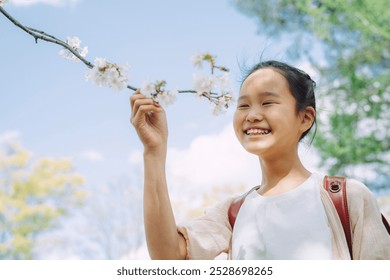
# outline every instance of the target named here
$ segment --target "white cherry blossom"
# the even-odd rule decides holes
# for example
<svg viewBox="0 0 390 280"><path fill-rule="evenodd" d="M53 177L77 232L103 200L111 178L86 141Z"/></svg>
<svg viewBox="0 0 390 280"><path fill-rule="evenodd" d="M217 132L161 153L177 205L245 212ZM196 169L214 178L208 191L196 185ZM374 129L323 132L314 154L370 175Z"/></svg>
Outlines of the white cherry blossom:
<svg viewBox="0 0 390 280"><path fill-rule="evenodd" d="M194 81L193 89L197 92L198 96L202 96L203 93L209 93L214 89L215 85L215 80L213 76L209 77L198 73L194 73L193 75Z"/></svg>
<svg viewBox="0 0 390 280"><path fill-rule="evenodd" d="M219 115L226 112L226 109L229 108L229 107L233 100L231 93L225 93L223 94L217 98L217 100L212 107L214 116L215 115Z"/></svg>
<svg viewBox="0 0 390 280"><path fill-rule="evenodd" d="M94 63L95 67L99 68L103 68L107 66L109 62L108 62L106 58L102 58L98 57L96 59L95 57Z"/></svg>
<svg viewBox="0 0 390 280"><path fill-rule="evenodd" d="M156 89L155 85L148 80L145 80L141 86L140 90L142 94L148 97L152 98L152 94L156 93Z"/></svg>
<svg viewBox="0 0 390 280"><path fill-rule="evenodd" d="M174 103L177 99L178 90L171 90L167 92L165 91L161 94L158 95L158 101L161 105L165 107L170 105Z"/></svg>
<svg viewBox="0 0 390 280"><path fill-rule="evenodd" d="M108 62L105 58L96 58L94 62L94 67L86 73L86 79L100 86L108 86L118 91L123 90L127 85L128 79L126 73L128 69L128 65L119 65Z"/></svg>
<svg viewBox="0 0 390 280"><path fill-rule="evenodd" d="M231 81L229 73L225 72L224 72L220 75L216 76L217 83L218 83L221 88L223 88L230 89L232 85L231 86Z"/></svg>
<svg viewBox="0 0 390 280"><path fill-rule="evenodd" d="M213 104L212 107L213 115L217 116L222 114L225 113L225 108L223 104L221 103L216 103L218 104Z"/></svg>
<svg viewBox="0 0 390 280"><path fill-rule="evenodd" d="M67 37L66 43L73 49L81 55L79 56L85 57L88 53L88 47L85 47L81 48L81 41L78 37L74 36L75 37ZM72 53L67 49L61 49L59 53L61 56L65 58L76 62L80 60Z"/></svg>
<svg viewBox="0 0 390 280"><path fill-rule="evenodd" d="M192 65L195 67L202 68L203 64L204 56L205 55L197 53L193 55L192 54L191 59Z"/></svg>

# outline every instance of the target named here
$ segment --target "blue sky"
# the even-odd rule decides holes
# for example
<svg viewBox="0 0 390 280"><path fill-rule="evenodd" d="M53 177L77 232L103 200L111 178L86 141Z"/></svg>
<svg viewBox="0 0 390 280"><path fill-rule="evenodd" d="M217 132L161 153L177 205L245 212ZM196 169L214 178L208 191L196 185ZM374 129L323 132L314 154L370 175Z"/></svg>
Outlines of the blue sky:
<svg viewBox="0 0 390 280"><path fill-rule="evenodd" d="M190 62L190 56L198 51L208 51L218 56L218 62L230 68L235 90L237 90L241 76L239 65L245 63L251 64L264 51L266 57L284 59L283 44L258 36L254 22L238 12L229 1L220 0L214 1L101 1L81 0L77 1L57 1L61 6L43 4L16 6L9 2L4 8L25 25L37 28L63 39L69 36L78 36L89 49L88 59L92 61L96 57L104 57L113 62L130 64L129 83L139 87L145 79L166 79L170 88L189 89L192 85L192 74L195 70ZM108 88L100 88L85 81L84 75L86 70L85 65L65 60L57 54L61 47L40 41L37 45L32 38L1 17L0 48L1 72L0 133L17 132L24 146L38 156L71 156L91 183L129 172L128 159L142 148L129 122L129 108L128 101L131 91L127 90L118 93ZM218 133L231 122L232 110L223 116L215 117L210 113L210 105L205 101L201 102L193 96L187 94L180 97L178 102L167 109L170 132L170 147L185 149L189 147L194 138L200 135Z"/></svg>
<svg viewBox="0 0 390 280"><path fill-rule="evenodd" d="M218 63L230 68L234 89L238 90L241 75L240 65L255 63L262 54L264 59L277 59L291 62L285 54L286 43L283 38L273 39L258 34L255 22L237 11L230 1L224 0L181 1L177 0L151 1L52 0L40 1L24 1L11 0L4 7L8 12L25 25L36 28L63 39L69 36L78 36L89 51L87 58L91 61L96 57L104 57L113 62L130 64L129 84L138 87L147 77L151 80L163 79L168 82L168 88L190 89L192 85L192 73L197 70L191 65L190 56L196 52L208 51L218 56ZM87 69L83 64L71 62L59 56L60 47L40 41L36 45L34 39L18 29L4 17L0 15L0 142L10 138L17 139L37 157L70 157L78 171L86 177L86 184L91 189L97 189L110 181L124 176L134 183L139 183L142 167L142 147L129 121L129 98L132 92L127 90L118 93L108 88L101 88L85 81L84 75ZM249 187L260 182L260 174L256 158L246 153L237 142L231 128L233 109L221 116L213 116L208 102L199 100L194 96L186 94L179 97L176 103L167 108L169 131L168 179L174 200L182 197L185 192L190 199L193 193L205 192L216 186L244 184ZM302 153L309 167L315 168L316 160L310 147L305 146ZM312 74L306 62L295 64Z"/></svg>

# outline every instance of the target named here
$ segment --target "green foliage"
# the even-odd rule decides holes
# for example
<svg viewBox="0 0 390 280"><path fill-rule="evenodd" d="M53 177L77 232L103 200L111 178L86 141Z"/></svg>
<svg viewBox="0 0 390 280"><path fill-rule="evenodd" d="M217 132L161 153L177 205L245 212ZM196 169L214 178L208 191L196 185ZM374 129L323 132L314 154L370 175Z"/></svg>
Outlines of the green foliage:
<svg viewBox="0 0 390 280"><path fill-rule="evenodd" d="M319 128L314 144L319 151L325 165L331 174L350 175L355 166L366 167L378 173L386 174L390 172L389 158L390 152L390 6L387 0L277 0L273 1L259 0L239 0L233 1L242 12L257 19L259 24L259 31L265 32L271 36L286 35L292 38L289 48L296 58L307 58L321 75L317 92ZM324 58L318 57L318 53L313 52L313 44L320 42L324 53Z"/></svg>
<svg viewBox="0 0 390 280"><path fill-rule="evenodd" d="M55 225L59 218L65 214L70 207L81 205L85 193L78 188L83 184L83 177L73 171L70 160L64 159L41 159L33 161L28 152L19 145L14 143L10 143L0 151L0 259L33 259L33 248L35 239L39 234Z"/></svg>

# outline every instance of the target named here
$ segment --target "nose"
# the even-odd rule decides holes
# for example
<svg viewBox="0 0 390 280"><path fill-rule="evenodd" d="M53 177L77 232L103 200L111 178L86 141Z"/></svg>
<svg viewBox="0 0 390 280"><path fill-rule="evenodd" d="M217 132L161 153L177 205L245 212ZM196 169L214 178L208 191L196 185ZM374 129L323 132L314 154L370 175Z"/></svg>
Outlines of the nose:
<svg viewBox="0 0 390 280"><path fill-rule="evenodd" d="M246 119L246 121L251 122L261 121L263 119L263 115L261 111L257 108L251 108L251 109L248 113Z"/></svg>

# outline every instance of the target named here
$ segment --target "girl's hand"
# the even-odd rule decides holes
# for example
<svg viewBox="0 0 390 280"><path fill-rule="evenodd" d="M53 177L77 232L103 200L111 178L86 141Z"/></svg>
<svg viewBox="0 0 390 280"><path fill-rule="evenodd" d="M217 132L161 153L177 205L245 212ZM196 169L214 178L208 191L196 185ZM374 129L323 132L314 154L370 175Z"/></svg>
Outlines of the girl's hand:
<svg viewBox="0 0 390 280"><path fill-rule="evenodd" d="M168 130L165 112L162 107L151 99L141 94L140 90L137 90L130 98L131 109L132 109L130 121L136 130L139 137L144 146L145 152L162 152L166 151L167 145Z"/></svg>

